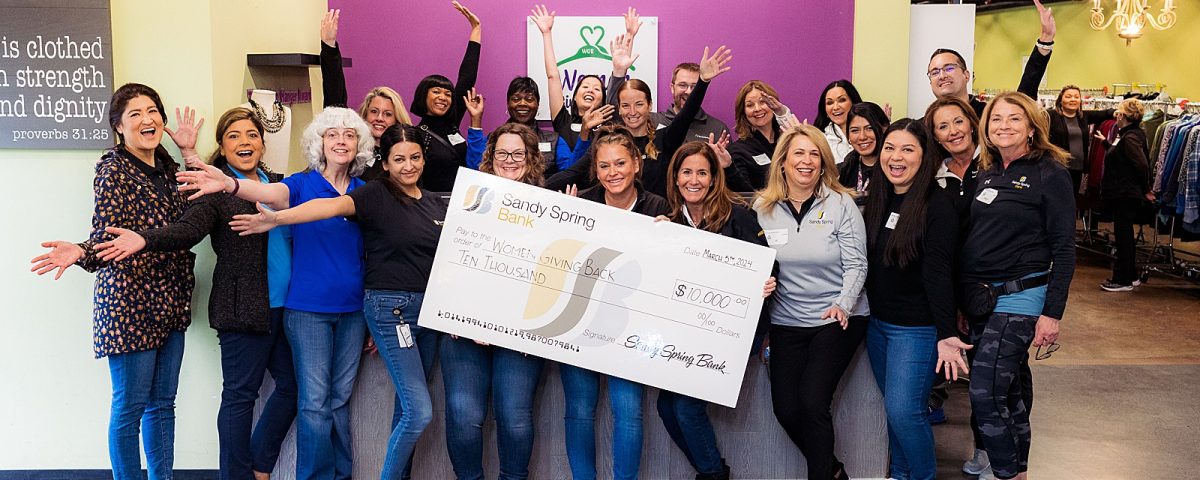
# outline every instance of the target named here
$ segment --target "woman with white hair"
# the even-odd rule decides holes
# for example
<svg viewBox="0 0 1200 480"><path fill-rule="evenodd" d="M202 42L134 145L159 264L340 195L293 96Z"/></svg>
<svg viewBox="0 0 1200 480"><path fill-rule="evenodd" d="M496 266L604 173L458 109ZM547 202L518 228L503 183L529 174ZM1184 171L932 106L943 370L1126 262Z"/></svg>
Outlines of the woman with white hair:
<svg viewBox="0 0 1200 480"><path fill-rule="evenodd" d="M348 405L366 333L363 312L363 239L357 224L340 216L293 227L293 257L291 283L285 303L284 330L292 347L298 387L297 478L350 478L352 471L351 437ZM301 140L302 151L309 163L309 168L278 183L267 184L229 177L214 166L189 161L188 167L199 169L178 173L177 180L187 183L179 189L196 191L192 198L214 193L226 193L258 204L259 211L284 209L316 198L337 198L365 184L359 177L372 155L375 141L368 126L355 111L331 106L321 112L305 130Z"/></svg>

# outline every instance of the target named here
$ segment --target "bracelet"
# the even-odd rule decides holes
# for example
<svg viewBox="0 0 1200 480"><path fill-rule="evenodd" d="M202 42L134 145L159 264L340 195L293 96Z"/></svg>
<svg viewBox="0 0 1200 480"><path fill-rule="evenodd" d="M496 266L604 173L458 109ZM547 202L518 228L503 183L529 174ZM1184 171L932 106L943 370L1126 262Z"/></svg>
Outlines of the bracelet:
<svg viewBox="0 0 1200 480"><path fill-rule="evenodd" d="M1055 41L1051 41L1047 42L1039 39L1036 41L1036 45L1046 48L1050 48L1054 45Z"/></svg>
<svg viewBox="0 0 1200 480"><path fill-rule="evenodd" d="M229 195L233 196L237 196L236 195L240 189L240 182L236 179L234 179L235 183L235 185L234 189L230 192L229 191Z"/></svg>

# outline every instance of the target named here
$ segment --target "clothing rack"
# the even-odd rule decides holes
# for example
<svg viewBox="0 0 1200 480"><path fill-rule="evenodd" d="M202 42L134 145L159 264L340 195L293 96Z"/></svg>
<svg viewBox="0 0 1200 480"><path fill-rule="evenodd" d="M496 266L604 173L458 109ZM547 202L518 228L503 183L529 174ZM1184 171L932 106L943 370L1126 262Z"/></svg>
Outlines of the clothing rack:
<svg viewBox="0 0 1200 480"><path fill-rule="evenodd" d="M1177 249L1174 244L1175 236L1175 223L1166 224L1160 215L1155 214L1153 224L1141 224L1137 226L1136 241L1136 254L1138 270L1138 279L1145 284L1153 273L1200 283L1200 254ZM1115 234L1110 230L1100 230L1096 212L1089 208L1083 214L1083 230L1077 231L1076 248L1115 260ZM1168 229L1168 233L1159 234L1159 227Z"/></svg>

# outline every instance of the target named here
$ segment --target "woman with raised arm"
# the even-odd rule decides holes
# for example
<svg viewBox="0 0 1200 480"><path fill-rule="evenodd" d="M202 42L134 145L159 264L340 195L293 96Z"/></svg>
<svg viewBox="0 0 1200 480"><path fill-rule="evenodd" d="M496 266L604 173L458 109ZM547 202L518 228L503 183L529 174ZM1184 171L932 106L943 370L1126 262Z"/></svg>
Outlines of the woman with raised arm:
<svg viewBox="0 0 1200 480"><path fill-rule="evenodd" d="M674 181L667 193L670 220L675 223L759 245L768 246L764 232L751 209L745 206L740 197L726 187L720 157L729 155L724 150L724 141L713 145L691 140L679 148L669 162L668 175ZM730 478L730 470L718 447L712 425L707 413L708 402L674 392L661 390L657 402L657 408L664 425L673 442L685 455L697 473L697 479L724 480ZM770 296L777 285L773 276L766 281L763 291L763 298Z"/></svg>
<svg viewBox="0 0 1200 480"><path fill-rule="evenodd" d="M466 138L459 132L462 119L467 112L463 100L476 83L481 45L481 23L479 18L466 7L454 0L453 5L469 22L471 26L468 44L459 71L457 80L454 84L445 76L435 74L427 76L418 83L412 100L411 113L422 118L418 126L425 135L424 143L426 155L426 163L421 181L422 187L435 192L451 192L458 167L466 165Z"/></svg>
<svg viewBox="0 0 1200 480"><path fill-rule="evenodd" d="M529 463L534 446L535 434L533 407L544 362L542 358L462 338L451 336L442 340L439 353L445 389L446 407L446 437L447 449L456 477L463 480L483 478L484 434L483 428L489 407L489 396L496 423L497 446L499 454L499 479L524 479L529 477ZM502 125L489 135L480 166L480 171L530 185L541 186L543 182L544 157L539 153L537 133L524 124L510 122Z"/></svg>
<svg viewBox="0 0 1200 480"><path fill-rule="evenodd" d="M209 301L209 325L216 330L220 345L223 386L217 420L220 474L222 478L265 478L274 468L282 443L296 415L297 394L291 349L283 332L283 304L287 294L291 272L291 232L288 228L272 230L269 235L239 236L227 225L234 215L255 212L253 203L228 195L206 195L191 204L178 221L166 226L137 231L115 227L105 229L118 238L96 245L102 260L118 262L142 250L154 252L190 249L210 234L217 258ZM270 171L262 161L265 149L263 124L251 110L238 107L227 111L217 123L216 138L219 148L211 155L209 163L233 178L270 183L279 182L283 176ZM276 385L257 422L253 423L253 411L264 376L269 369Z"/></svg>
<svg viewBox="0 0 1200 480"><path fill-rule="evenodd" d="M447 206L442 196L417 186L426 164L420 130L412 126L394 125L383 133L380 145L387 152L383 164L385 175L341 195L314 199L287 209L272 211L260 208L259 214L237 216L231 224L234 230L248 234L265 232L279 225L311 225L328 221L351 223L362 229L366 272L363 282L366 292L362 301L367 326L395 386L402 413L392 429L381 474L382 479L401 479L420 434L432 419L432 406L426 381L422 351L439 337L435 332L423 330L417 322Z"/></svg>
<svg viewBox="0 0 1200 480"><path fill-rule="evenodd" d="M839 183L852 190L856 203L861 207L866 205L866 196L873 169L877 166L882 143L880 136L891 122L883 109L873 102L863 102L851 106L846 116L846 131L847 139L853 150L847 154L844 161L838 166Z"/></svg>
<svg viewBox="0 0 1200 480"><path fill-rule="evenodd" d="M854 85L845 79L831 82L823 90L818 100L817 114L814 124L817 128L822 129L830 146L836 163L840 165L853 148L847 136L848 122L848 114L852 106L861 103L862 99Z"/></svg>
<svg viewBox="0 0 1200 480"><path fill-rule="evenodd" d="M542 34L544 59L548 88L549 112L553 127L562 141L559 148L565 145L569 151L576 151L579 138L588 139L588 128L583 128L588 113L607 103L605 96L605 86L603 81L598 75L587 75L574 79L575 88L570 108L565 108L565 98L563 94L563 80L558 69L556 56L554 51L552 34L555 12L549 10L543 5L537 5L532 9L530 18Z"/></svg>
<svg viewBox="0 0 1200 480"><path fill-rule="evenodd" d="M971 338L977 352L971 366L970 392L972 407L983 434L983 443L996 478L1026 478L1031 435L1029 411L1032 404L1032 380L1028 362L1030 345L1053 350L1059 335L1059 323L1064 313L1075 263L1075 208L1067 162L1069 154L1048 141L1048 120L1035 101L1021 93L1008 91L997 96L985 108L980 129L982 144L978 167L978 186L970 210L970 221L962 254L963 311L970 317Z"/></svg>
<svg viewBox="0 0 1200 480"><path fill-rule="evenodd" d="M810 125L797 125L784 130L771 162L766 186L758 195L754 207L770 248L777 250L779 285L766 314L769 324L771 398L776 419L806 459L809 479L848 479L844 466L834 454L834 429L831 406L836 388L864 337L869 309L862 289L867 275L865 230L851 190L837 182L837 168L822 131Z"/></svg>
<svg viewBox="0 0 1200 480"><path fill-rule="evenodd" d="M184 332L191 322L190 304L194 281L194 254L185 249L140 253L123 262L111 262L96 247L113 236L106 228L146 229L178 221L188 205L173 176L179 166L160 143L164 132L170 135L186 159L196 157L195 146L198 130L204 121L194 122L194 112L187 107L182 116L176 111L180 126L175 132L167 128L163 104L157 92L142 84L128 83L117 89L112 96L108 113L109 125L117 134L118 144L104 153L95 168L95 206L89 238L78 244L61 241L43 242L50 251L33 259L33 271L40 275L56 270L56 280L73 264L97 274L94 293L93 348L96 358L108 358L113 393L108 429L109 456L114 479L142 479L138 435L142 435L149 479L168 479L173 477L175 422L175 400L184 348Z"/></svg>
<svg viewBox="0 0 1200 480"><path fill-rule="evenodd" d="M572 477L578 479L596 479L595 415L601 380L606 382L613 424L612 445L613 469L612 477L622 479L637 478L642 451L642 411L644 386L635 382L566 364L559 364L564 392L565 414L564 418L566 447ZM652 217L669 214L669 208L664 198L644 190L637 181L642 167L641 152L632 135L623 127L605 124L594 133L592 174L598 181L598 185L578 192L578 197ZM568 188L568 193L575 193L574 189Z"/></svg>
<svg viewBox="0 0 1200 480"><path fill-rule="evenodd" d="M508 103L509 123L516 123L526 125L538 135L538 150L545 166L543 175L548 178L560 168L566 168L572 165L588 151L590 143L586 138L581 138L575 145L574 151L567 147L564 141L556 132L539 130L535 118L540 100L536 84L528 77L517 77L510 81ZM483 160L483 154L487 147L487 137L482 130L482 118L484 110L484 97L472 89L464 100L464 105L470 116L470 126L468 130L466 167L478 170ZM592 128L609 121L615 108L605 104L599 108L593 109L583 118L584 131L589 132Z"/></svg>
<svg viewBox="0 0 1200 480"><path fill-rule="evenodd" d="M776 143L781 131L781 125L787 124L790 110L779 101L779 94L773 87L761 80L750 80L741 87L734 104L735 128L738 139L729 145L730 165L722 165L729 189L739 192L750 192L760 190L766 186L772 157L776 149Z"/></svg>
<svg viewBox="0 0 1200 480"><path fill-rule="evenodd" d="M292 348L298 388L297 445L297 478L349 478L352 473L351 430L348 406L366 334L363 319L363 239L358 225L341 218L298 225L292 229L293 253L291 282L284 305L284 329ZM222 192L278 210L320 198L335 198L359 188L365 183L357 177L372 157L374 142L368 126L353 110L328 106L302 133L301 146L310 169L285 178L282 182L266 184L247 179L233 179L214 166L193 162L188 166L200 169L180 173L176 177L188 184L180 188L197 191L192 197Z"/></svg>
<svg viewBox="0 0 1200 480"><path fill-rule="evenodd" d="M374 156L360 177L365 181L369 181L382 174L382 166L378 143L380 136L385 129L397 123L408 125L412 124L405 102L395 90L386 86L379 86L371 90L366 94L359 107L359 114L370 127L372 137L375 139ZM324 106L348 107L348 97L342 63L342 58L337 39L340 9L331 9L323 16L320 31L321 47L320 51Z"/></svg>

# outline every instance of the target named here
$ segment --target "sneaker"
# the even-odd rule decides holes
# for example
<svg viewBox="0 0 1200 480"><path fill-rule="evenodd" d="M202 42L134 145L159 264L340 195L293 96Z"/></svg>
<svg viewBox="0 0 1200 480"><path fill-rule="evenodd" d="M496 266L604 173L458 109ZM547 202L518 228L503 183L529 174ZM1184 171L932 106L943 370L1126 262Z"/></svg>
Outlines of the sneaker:
<svg viewBox="0 0 1200 480"><path fill-rule="evenodd" d="M962 471L965 473L973 475L982 475L985 471L991 474L990 463L986 450L980 449L975 449L973 457L963 464Z"/></svg>
<svg viewBox="0 0 1200 480"><path fill-rule="evenodd" d="M946 423L947 419L943 408L940 407L936 408L929 407L927 411L927 417L930 425L937 425Z"/></svg>
<svg viewBox="0 0 1200 480"><path fill-rule="evenodd" d="M977 475L977 480L997 480L997 478L992 470L989 466L984 469L984 471Z"/></svg>
<svg viewBox="0 0 1200 480"><path fill-rule="evenodd" d="M1115 283L1110 280L1107 280L1099 286L1104 290L1110 292L1125 292L1132 291L1135 287L1131 284L1127 285L1123 285Z"/></svg>

